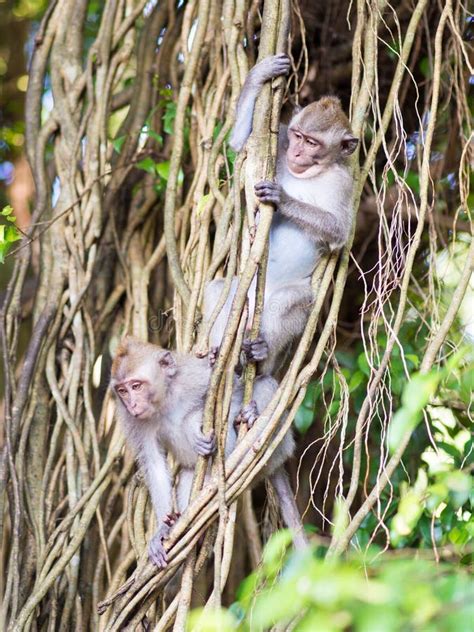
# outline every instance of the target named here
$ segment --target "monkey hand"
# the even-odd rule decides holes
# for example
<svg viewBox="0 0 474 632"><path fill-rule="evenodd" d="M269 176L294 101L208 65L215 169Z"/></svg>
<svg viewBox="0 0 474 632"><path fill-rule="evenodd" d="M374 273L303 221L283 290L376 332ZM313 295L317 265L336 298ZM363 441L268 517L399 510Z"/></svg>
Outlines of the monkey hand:
<svg viewBox="0 0 474 632"><path fill-rule="evenodd" d="M275 204L277 207L280 203L281 195L281 188L279 184L275 182L269 181L261 181L256 184L254 188L256 197L262 202Z"/></svg>
<svg viewBox="0 0 474 632"><path fill-rule="evenodd" d="M257 405L255 400L251 400L246 406L244 406L234 421L235 428L244 422L247 426L249 430L254 424L259 415Z"/></svg>
<svg viewBox="0 0 474 632"><path fill-rule="evenodd" d="M167 553L164 547L163 540L167 538L172 527L181 515L173 512L166 515L150 542L148 552L150 561L159 568L165 568L168 562L167 557Z"/></svg>
<svg viewBox="0 0 474 632"><path fill-rule="evenodd" d="M194 448L197 453L201 456L207 457L212 455L216 450L216 440L214 431L213 430L207 435L206 435L200 431L195 435L194 440Z"/></svg>
<svg viewBox="0 0 474 632"><path fill-rule="evenodd" d="M282 75L287 75L291 68L291 64L289 56L284 53L273 55L265 58L254 67L251 72L256 81L263 84L265 82Z"/></svg>
<svg viewBox="0 0 474 632"><path fill-rule="evenodd" d="M266 340L262 336L258 336L255 340L245 339L242 345L242 349L248 362L259 362L264 360L268 357L268 353L269 349Z"/></svg>

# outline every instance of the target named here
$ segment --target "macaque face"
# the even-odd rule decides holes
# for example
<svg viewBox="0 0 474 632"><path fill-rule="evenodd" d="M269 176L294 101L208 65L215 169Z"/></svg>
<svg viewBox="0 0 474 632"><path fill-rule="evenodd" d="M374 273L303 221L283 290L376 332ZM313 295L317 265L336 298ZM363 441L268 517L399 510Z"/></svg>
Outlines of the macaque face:
<svg viewBox="0 0 474 632"><path fill-rule="evenodd" d="M156 409L155 403L157 394L148 381L137 377L131 377L130 379L115 385L114 390L119 399L126 408L129 414L136 419L145 421L152 417Z"/></svg>
<svg viewBox="0 0 474 632"><path fill-rule="evenodd" d="M321 139L317 138L316 136L305 133L299 126L289 127L288 134L289 145L287 151L287 159L288 165L292 172L296 174L304 173L307 169L317 164L326 153L326 149Z"/></svg>
<svg viewBox="0 0 474 632"><path fill-rule="evenodd" d="M132 418L145 422L155 416L165 402L170 384L177 370L175 357L171 352L128 336L122 342L118 349L112 365L110 386L114 393Z"/></svg>
<svg viewBox="0 0 474 632"><path fill-rule="evenodd" d="M287 165L290 171L295 177L307 178L317 175L338 161L344 160L353 153L357 145L357 139L352 135L349 122L342 110L339 100L334 97L324 97L317 101L310 104L295 114L289 124L288 131L288 148L286 152Z"/></svg>

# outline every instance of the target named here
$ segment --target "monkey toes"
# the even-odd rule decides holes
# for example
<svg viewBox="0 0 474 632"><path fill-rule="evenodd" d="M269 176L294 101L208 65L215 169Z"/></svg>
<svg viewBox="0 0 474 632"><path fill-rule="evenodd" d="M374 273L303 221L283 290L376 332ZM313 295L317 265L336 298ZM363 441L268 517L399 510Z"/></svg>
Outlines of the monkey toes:
<svg viewBox="0 0 474 632"><path fill-rule="evenodd" d="M255 185L254 189L257 197L261 202L268 203L272 203L278 205L280 202L280 186L276 182L268 181L261 181Z"/></svg>
<svg viewBox="0 0 474 632"><path fill-rule="evenodd" d="M152 563L160 569L165 568L168 562L167 558L167 554L163 544L162 540L155 535L150 542L148 552L149 558Z"/></svg>
<svg viewBox="0 0 474 632"><path fill-rule="evenodd" d="M238 426L243 423L245 423L249 429L253 426L255 422L258 417L258 409L255 400L251 400L246 406L244 406L234 421L234 426Z"/></svg>
<svg viewBox="0 0 474 632"><path fill-rule="evenodd" d="M209 349L208 357L208 361L209 365L211 368L215 365L219 351L219 347L218 346L214 346Z"/></svg>
<svg viewBox="0 0 474 632"><path fill-rule="evenodd" d="M268 353L269 349L266 340L262 337L258 337L254 340L247 339L243 341L242 348L245 354L247 361L252 362L259 362L264 360L268 357Z"/></svg>
<svg viewBox="0 0 474 632"><path fill-rule="evenodd" d="M216 442L215 435L214 431L210 431L209 435L205 435L201 432L196 436L195 441L195 449L198 454L206 457L211 455L215 452L216 448Z"/></svg>
<svg viewBox="0 0 474 632"><path fill-rule="evenodd" d="M159 568L165 568L168 562L167 555L163 542L169 535L170 531L181 515L179 512L171 512L165 516L162 523L151 540L150 542L148 551L150 560Z"/></svg>

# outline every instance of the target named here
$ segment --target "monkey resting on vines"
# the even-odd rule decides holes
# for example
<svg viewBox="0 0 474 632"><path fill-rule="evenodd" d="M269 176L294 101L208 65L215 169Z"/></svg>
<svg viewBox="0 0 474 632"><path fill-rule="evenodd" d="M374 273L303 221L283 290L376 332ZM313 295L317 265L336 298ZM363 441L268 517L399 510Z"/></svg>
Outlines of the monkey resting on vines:
<svg viewBox="0 0 474 632"><path fill-rule="evenodd" d="M172 512L172 483L166 456L168 450L181 467L177 492L178 511L182 513L188 504L194 471L198 455L209 456L215 452L216 444L214 433L205 436L202 431L203 410L211 372L208 360L166 350L127 336L119 347L112 365L111 388L116 396L118 413L128 440L134 449L144 474L156 516L157 530L149 546L149 557L160 569L167 565L167 557L163 542L178 516ZM287 526L293 529L295 545L302 548L306 543L300 518L283 464L294 452L294 440L290 430L285 436L263 471L263 476L270 478L278 498L283 520ZM237 378L234 385L225 450L226 457L234 448L238 437L232 421L238 417L250 427L271 399L277 387L275 380L268 376L261 376L254 382L254 401L242 409L243 389Z"/></svg>
<svg viewBox="0 0 474 632"><path fill-rule="evenodd" d="M337 97L325 96L294 113L288 125L280 125L277 157L276 182L262 181L255 184L255 194L259 201L273 204L276 211L271 225L269 241L269 253L260 337L252 342L245 340L243 348L248 360L260 362L259 373L270 374L277 368L280 356L290 343L302 334L313 299L311 276L324 251L340 249L348 239L351 223L351 204L353 180L347 161L359 142L352 134L349 122ZM248 74L237 105L236 119L230 140L231 148L241 151L251 133L253 113L256 99L265 82L289 72L290 60L284 53L263 59ZM211 331L210 347L220 346L237 284L234 278L230 294ZM221 293L224 281L219 279L208 284L205 291L203 311L205 320L209 320ZM253 313L255 282L250 290L250 317Z"/></svg>

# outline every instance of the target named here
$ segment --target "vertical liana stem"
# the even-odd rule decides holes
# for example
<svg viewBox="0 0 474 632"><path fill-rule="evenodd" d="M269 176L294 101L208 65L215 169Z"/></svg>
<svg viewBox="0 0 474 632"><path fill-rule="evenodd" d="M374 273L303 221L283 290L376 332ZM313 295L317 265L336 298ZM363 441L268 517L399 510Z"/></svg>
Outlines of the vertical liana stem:
<svg viewBox="0 0 474 632"><path fill-rule="evenodd" d="M442 50L442 39L447 19L452 9L452 2L448 0L441 15L436 32L434 55L433 89L430 107L430 117L426 132L420 178L420 206L418 223L408 256L400 292L401 296L398 309L397 318L398 327L393 328L397 331L400 325L407 299L408 286L416 252L419 247L424 226L424 220L428 205L428 195L431 178L430 171L431 150L438 108L441 76ZM402 438L397 449L388 462L374 487L343 533L331 542L329 554L340 554L346 549L359 526L376 502L399 464L411 438L412 431L408 431ZM421 371L427 373L434 359L434 354L429 361L422 360ZM468 270L472 264L472 248L469 259L466 265ZM431 353L430 346L426 352ZM449 312L447 316L449 322Z"/></svg>
<svg viewBox="0 0 474 632"><path fill-rule="evenodd" d="M259 276L256 312L253 331L254 335L258 334L259 324L259 316L262 310L268 236L273 215L273 205L261 204L259 208L260 217L249 260L243 271L234 301L217 363L212 375L210 390L203 422L203 432L208 433L214 426L213 413L221 379L230 352L245 303L250 283L258 270ZM273 178L275 173L278 123L282 97L282 81L274 94L269 84L265 86L256 102L253 124L253 133L248 143L247 174L262 173L262 178ZM263 12L260 44L259 49L259 60L277 52L284 52L290 25L290 13L288 0L281 0L277 2L265 2ZM181 597L173 630L180 632L184 629L190 602L195 564L195 551L189 557L186 563L181 584ZM192 499L202 487L207 463L205 459L199 458L191 494ZM246 379L246 398L250 399L254 370L250 368L250 373ZM187 298L187 294L180 292L182 299Z"/></svg>

